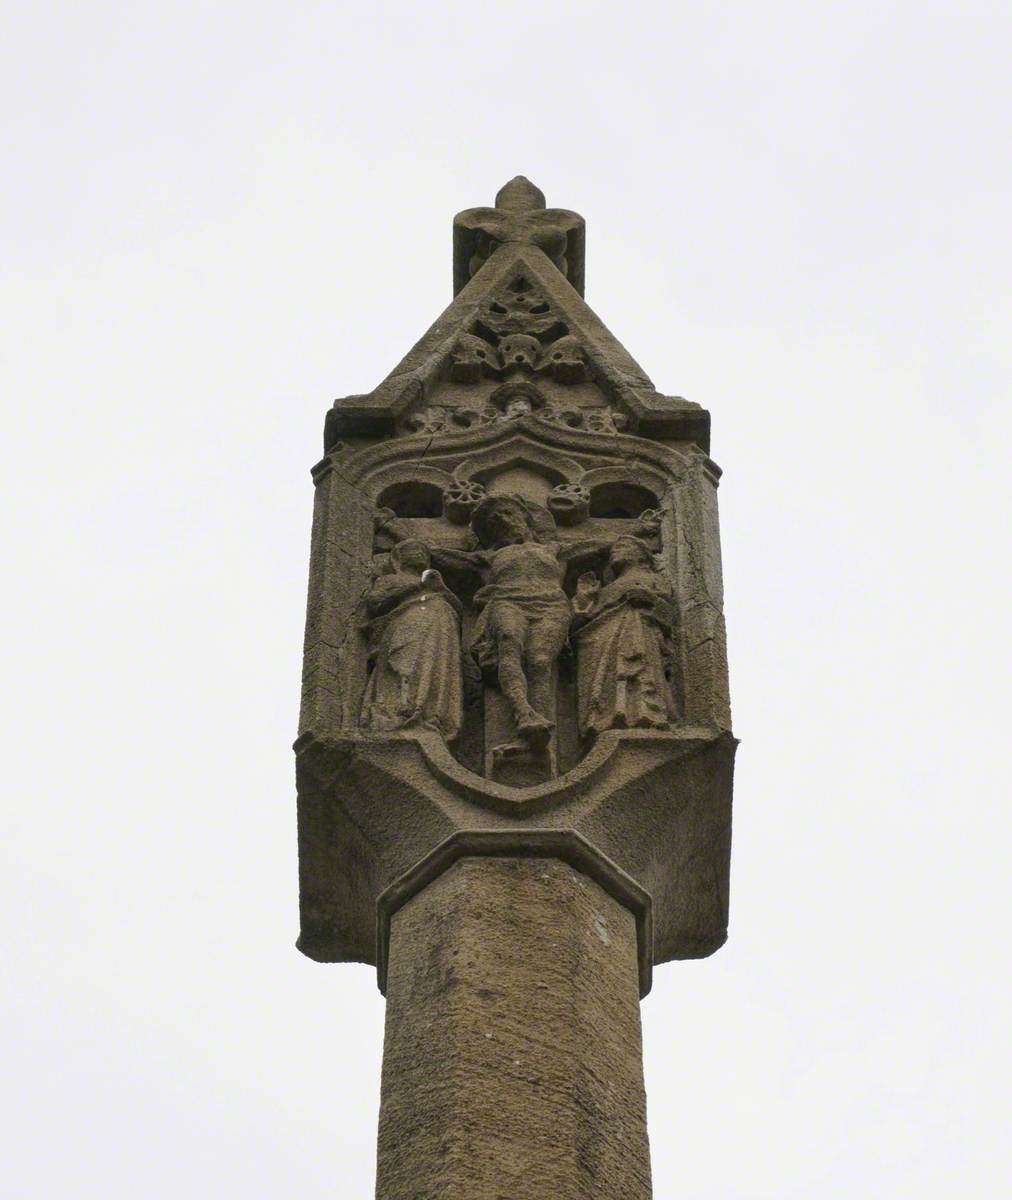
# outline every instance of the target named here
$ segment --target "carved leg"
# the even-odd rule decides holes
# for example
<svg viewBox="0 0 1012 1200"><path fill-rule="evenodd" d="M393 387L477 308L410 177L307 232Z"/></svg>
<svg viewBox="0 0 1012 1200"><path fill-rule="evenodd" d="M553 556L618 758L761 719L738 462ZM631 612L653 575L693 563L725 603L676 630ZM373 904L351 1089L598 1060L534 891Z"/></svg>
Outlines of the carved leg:
<svg viewBox="0 0 1012 1200"><path fill-rule="evenodd" d="M520 642L510 634L501 637L498 646L499 667L498 672L501 691L509 702L518 733L531 745L544 746L551 735L552 723L535 711L528 699L528 682L523 667L523 656Z"/></svg>
<svg viewBox="0 0 1012 1200"><path fill-rule="evenodd" d="M554 723L549 716L555 712L555 689L556 685L555 664L565 642L568 627L569 613L565 612L556 617L542 618L530 629L526 659L530 683L530 702L537 714L546 725L550 733L554 728Z"/></svg>
<svg viewBox="0 0 1012 1200"><path fill-rule="evenodd" d="M530 703L539 714L544 715L552 712L554 698L552 694L554 673L553 674L554 659L541 655L528 658L528 664L530 679Z"/></svg>

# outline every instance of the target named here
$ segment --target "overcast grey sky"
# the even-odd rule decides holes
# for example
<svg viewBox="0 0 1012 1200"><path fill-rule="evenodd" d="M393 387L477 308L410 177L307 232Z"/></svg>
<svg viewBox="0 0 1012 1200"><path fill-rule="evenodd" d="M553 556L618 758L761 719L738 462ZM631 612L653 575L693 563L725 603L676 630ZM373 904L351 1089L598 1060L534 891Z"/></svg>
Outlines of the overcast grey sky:
<svg viewBox="0 0 1012 1200"><path fill-rule="evenodd" d="M450 219L520 172L587 219L587 299L658 384L711 409L721 495L733 704L739 737L730 943L711 960L661 967L642 1014L656 1195L691 1200L920 1200L1003 1197L1012 1187L1009 1143L1009 483L1012 320L1010 13L1007 3L690 4L12 3L5 5L2 36L4 481L7 498L3 729L8 790L2 844L6 1115L0 1125L0 1194L13 1200L319 1200L372 1195L383 1006L368 966L321 967L298 955L293 759L311 506L310 474L332 398L373 388L450 300Z"/></svg>

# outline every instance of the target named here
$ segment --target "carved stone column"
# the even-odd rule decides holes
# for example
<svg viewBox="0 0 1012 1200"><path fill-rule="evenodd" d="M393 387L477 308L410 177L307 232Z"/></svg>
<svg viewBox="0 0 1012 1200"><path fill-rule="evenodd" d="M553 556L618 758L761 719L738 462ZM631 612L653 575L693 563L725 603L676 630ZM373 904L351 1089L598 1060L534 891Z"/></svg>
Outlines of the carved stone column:
<svg viewBox="0 0 1012 1200"><path fill-rule="evenodd" d="M337 401L325 421L324 458L312 471L316 490L297 767L301 930L298 948L320 962L373 962L388 1005L377 1171L379 1200L649 1200L650 1186L638 1005L656 964L711 955L726 940L734 738L730 731L716 499L719 470L709 458L709 415L696 404L660 393L584 302L584 220L568 210L547 209L538 189L518 178L501 190L495 207L459 213L454 226L454 301L374 392Z"/></svg>

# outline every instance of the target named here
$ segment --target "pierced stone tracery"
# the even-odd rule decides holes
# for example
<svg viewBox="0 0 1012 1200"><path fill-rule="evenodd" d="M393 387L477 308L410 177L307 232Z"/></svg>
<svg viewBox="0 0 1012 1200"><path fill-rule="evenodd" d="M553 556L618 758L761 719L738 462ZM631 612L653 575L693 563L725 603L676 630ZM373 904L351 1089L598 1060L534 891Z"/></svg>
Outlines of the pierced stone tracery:
<svg viewBox="0 0 1012 1200"><path fill-rule="evenodd" d="M561 404L545 400L538 406L520 394L516 394L508 406L496 401L494 393L482 408L470 407L431 406L412 413L403 422L404 433L430 437L475 429L484 425L513 422L534 414L539 420L562 428L613 435L624 431L627 425L626 416L604 407L592 408Z"/></svg>
<svg viewBox="0 0 1012 1200"><path fill-rule="evenodd" d="M482 306L475 332L459 333L450 356L449 377L458 382L475 382L485 375L500 377L515 371L549 375L560 383L579 383L588 378L587 362L579 339L572 335L545 295L521 277Z"/></svg>
<svg viewBox="0 0 1012 1200"><path fill-rule="evenodd" d="M492 424L515 421L532 415L545 422L570 429L610 435L625 431L629 419L606 400L599 386L592 381L592 370L583 345L543 291L521 276L499 290L481 305L471 330L457 333L449 346L440 377L448 382L435 386L431 402L412 410L398 421L400 432L431 438ZM462 387L474 398L462 403ZM447 386L455 384L456 390L444 396Z"/></svg>

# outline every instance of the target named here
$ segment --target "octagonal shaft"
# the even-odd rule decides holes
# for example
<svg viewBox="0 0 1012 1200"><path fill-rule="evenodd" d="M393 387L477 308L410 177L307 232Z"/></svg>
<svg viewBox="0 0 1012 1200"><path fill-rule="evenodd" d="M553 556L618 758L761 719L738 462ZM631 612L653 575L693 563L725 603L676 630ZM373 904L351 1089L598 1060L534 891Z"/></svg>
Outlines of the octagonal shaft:
<svg viewBox="0 0 1012 1200"><path fill-rule="evenodd" d="M543 1200L649 1200L651 1189L642 1065L636 923L633 915L595 882L559 859L518 858L461 858L393 915L391 927L377 1181L377 1200L499 1200L504 1196Z"/></svg>

